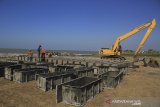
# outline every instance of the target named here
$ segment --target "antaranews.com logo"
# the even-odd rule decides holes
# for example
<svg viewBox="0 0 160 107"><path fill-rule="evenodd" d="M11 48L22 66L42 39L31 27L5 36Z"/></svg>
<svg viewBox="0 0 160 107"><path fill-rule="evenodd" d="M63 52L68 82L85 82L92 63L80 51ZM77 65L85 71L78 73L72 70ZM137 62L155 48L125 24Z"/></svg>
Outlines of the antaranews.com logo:
<svg viewBox="0 0 160 107"><path fill-rule="evenodd" d="M146 97L134 98L120 97L118 98L106 98L104 102L104 107L160 107L160 97Z"/></svg>
<svg viewBox="0 0 160 107"><path fill-rule="evenodd" d="M131 100L123 99L125 100L112 99L106 99L105 103L106 101L106 104L110 104L108 105L113 104L126 104L137 105L141 105L141 101L139 100Z"/></svg>

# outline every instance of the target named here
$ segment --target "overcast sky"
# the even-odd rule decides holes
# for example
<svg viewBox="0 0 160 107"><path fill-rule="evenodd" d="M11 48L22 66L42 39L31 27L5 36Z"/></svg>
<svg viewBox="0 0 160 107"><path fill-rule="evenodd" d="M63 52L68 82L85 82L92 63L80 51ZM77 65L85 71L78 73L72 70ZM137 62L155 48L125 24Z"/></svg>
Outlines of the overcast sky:
<svg viewBox="0 0 160 107"><path fill-rule="evenodd" d="M160 0L0 0L0 48L13 48L36 49L40 43L45 49L71 50L98 50L103 47L111 47L115 41L117 37L128 32L134 28L144 23L150 22L155 17L157 24L144 46L143 50L152 49L160 50ZM135 50L147 29L144 30L125 40L121 42L123 49L130 49Z"/></svg>

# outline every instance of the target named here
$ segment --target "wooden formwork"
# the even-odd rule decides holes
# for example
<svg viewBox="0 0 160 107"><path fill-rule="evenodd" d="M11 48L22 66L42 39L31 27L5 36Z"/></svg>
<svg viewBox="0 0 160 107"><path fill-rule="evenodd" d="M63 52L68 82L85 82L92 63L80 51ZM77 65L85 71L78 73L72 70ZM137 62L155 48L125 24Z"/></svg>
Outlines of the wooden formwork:
<svg viewBox="0 0 160 107"><path fill-rule="evenodd" d="M26 69L15 69L13 73L13 81L15 81L21 83L30 81L35 80L35 75L37 74L41 74L41 73L45 74L43 73L48 73L48 69L40 68L28 68Z"/></svg>
<svg viewBox="0 0 160 107"><path fill-rule="evenodd" d="M85 77L80 77L82 78L78 78L66 83L59 85L56 86L56 102L58 103L62 101L68 104L76 106L83 106L88 100L92 98L103 90L102 84L102 80L101 78Z"/></svg>

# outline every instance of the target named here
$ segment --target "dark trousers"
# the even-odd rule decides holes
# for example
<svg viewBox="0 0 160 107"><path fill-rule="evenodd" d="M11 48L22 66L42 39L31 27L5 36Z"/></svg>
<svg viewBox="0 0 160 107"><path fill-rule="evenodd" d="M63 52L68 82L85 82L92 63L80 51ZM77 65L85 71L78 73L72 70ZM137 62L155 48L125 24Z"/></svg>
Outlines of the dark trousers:
<svg viewBox="0 0 160 107"><path fill-rule="evenodd" d="M38 59L40 63L40 51L38 51Z"/></svg>

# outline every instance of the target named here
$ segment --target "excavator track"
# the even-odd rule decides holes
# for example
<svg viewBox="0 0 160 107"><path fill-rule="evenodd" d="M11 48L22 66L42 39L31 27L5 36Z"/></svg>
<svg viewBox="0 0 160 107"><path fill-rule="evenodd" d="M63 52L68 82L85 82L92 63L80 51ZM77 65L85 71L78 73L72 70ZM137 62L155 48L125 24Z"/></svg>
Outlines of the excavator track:
<svg viewBox="0 0 160 107"><path fill-rule="evenodd" d="M101 59L104 59L110 61L125 61L127 59L125 57L121 56L117 56L119 55L115 56L102 56Z"/></svg>

